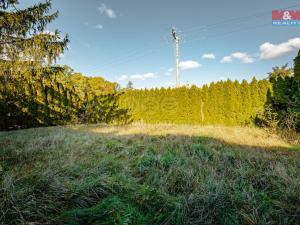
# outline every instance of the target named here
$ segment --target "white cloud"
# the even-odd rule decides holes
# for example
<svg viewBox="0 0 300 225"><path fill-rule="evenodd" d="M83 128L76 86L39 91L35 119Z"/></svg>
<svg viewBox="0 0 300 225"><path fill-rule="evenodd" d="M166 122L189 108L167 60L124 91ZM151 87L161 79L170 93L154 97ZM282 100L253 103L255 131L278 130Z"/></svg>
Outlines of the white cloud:
<svg viewBox="0 0 300 225"><path fill-rule="evenodd" d="M106 13L109 18L116 18L116 14L115 14L114 10L110 9L108 9L107 8Z"/></svg>
<svg viewBox="0 0 300 225"><path fill-rule="evenodd" d="M112 19L116 18L117 16L114 10L110 8L108 8L103 2L99 8L98 8L101 14L103 14Z"/></svg>
<svg viewBox="0 0 300 225"><path fill-rule="evenodd" d="M214 59L217 57L212 53L206 53L208 54L203 54L202 57L204 59Z"/></svg>
<svg viewBox="0 0 300 225"><path fill-rule="evenodd" d="M229 63L233 61L232 56L224 56L221 61L221 63Z"/></svg>
<svg viewBox="0 0 300 225"><path fill-rule="evenodd" d="M103 25L101 24L97 24L95 27L95 28L100 30L103 29Z"/></svg>
<svg viewBox="0 0 300 225"><path fill-rule="evenodd" d="M248 53L242 52L236 52L224 57L221 61L221 63L229 63L234 61L235 59L240 61L243 63L253 63L256 59L260 58L261 59L272 59L281 57L297 50L300 49L300 38L294 38L278 44L273 44L269 42L266 42L261 45L260 44L259 52L258 54L250 55Z"/></svg>
<svg viewBox="0 0 300 225"><path fill-rule="evenodd" d="M174 71L174 68L169 68L164 74L167 76L171 76L173 71Z"/></svg>
<svg viewBox="0 0 300 225"><path fill-rule="evenodd" d="M154 73L143 73L145 74L141 74L125 75L125 74L120 76L118 79L118 81L131 80L129 79L136 80L143 80L157 78L158 76Z"/></svg>
<svg viewBox="0 0 300 225"><path fill-rule="evenodd" d="M249 54L242 52L235 52L228 56L223 57L221 61L221 63L228 63L233 62L234 59L238 59L239 60L243 63L250 64L248 63L252 63L254 62L254 58L252 58Z"/></svg>
<svg viewBox="0 0 300 225"><path fill-rule="evenodd" d="M242 63L248 63L246 64L250 63L253 63L254 61L254 60L251 56L246 53L242 52L236 52L232 54L232 57L238 59L242 61Z"/></svg>
<svg viewBox="0 0 300 225"><path fill-rule="evenodd" d="M183 61L179 63L179 67L183 70L195 69L201 67L202 65L195 61L191 60L186 60L188 61Z"/></svg>
<svg viewBox="0 0 300 225"><path fill-rule="evenodd" d="M144 80L148 79L157 78L158 76L154 73L147 73L143 74L135 74L130 76L131 79L136 80Z"/></svg>
<svg viewBox="0 0 300 225"><path fill-rule="evenodd" d="M128 79L128 76L126 75L121 75L118 79L119 81L123 81Z"/></svg>
<svg viewBox="0 0 300 225"><path fill-rule="evenodd" d="M277 58L283 56L300 48L300 38L292 38L294 39L290 39L286 42L284 42L277 44L273 44L269 42L263 43L260 47L260 58L263 59L270 59Z"/></svg>

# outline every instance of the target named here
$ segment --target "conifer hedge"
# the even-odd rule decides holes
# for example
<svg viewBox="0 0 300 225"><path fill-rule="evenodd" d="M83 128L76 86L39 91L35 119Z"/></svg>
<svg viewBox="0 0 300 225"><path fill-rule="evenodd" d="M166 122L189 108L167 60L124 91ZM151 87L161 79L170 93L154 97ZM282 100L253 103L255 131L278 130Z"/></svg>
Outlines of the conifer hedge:
<svg viewBox="0 0 300 225"><path fill-rule="evenodd" d="M270 82L266 80L258 80L254 77L249 84L245 79L241 82L228 80L226 81L221 81L200 87L193 86L187 87L162 89L127 90L120 100L122 107L130 109L131 114L134 121L141 121L147 123L169 123L184 124L221 125L247 125L253 123L258 111L263 109L267 99L267 93L271 88Z"/></svg>

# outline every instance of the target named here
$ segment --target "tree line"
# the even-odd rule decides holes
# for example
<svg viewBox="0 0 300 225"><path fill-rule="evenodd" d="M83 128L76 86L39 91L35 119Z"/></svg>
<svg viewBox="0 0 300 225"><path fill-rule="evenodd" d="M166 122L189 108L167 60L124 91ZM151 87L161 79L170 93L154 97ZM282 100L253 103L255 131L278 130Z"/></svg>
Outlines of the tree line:
<svg viewBox="0 0 300 225"><path fill-rule="evenodd" d="M228 80L216 82L200 87L193 86L173 89L165 88L145 90L132 90L132 83L123 95L117 83L109 82L100 77L89 78L74 72L69 66L56 66L55 61L68 47L69 39L67 35L62 37L59 31L51 32L45 32L46 25L58 17L58 12L48 14L51 7L51 0L23 9L18 9L18 0L0 0L0 119L0 130L26 127L60 125L74 122L79 123L119 122L127 123L132 120L150 123L158 123L239 125L247 125L255 123L264 126L278 127L299 130L300 126L300 51L294 61L294 68L280 67L275 67L266 80L258 80L254 77L250 83L245 80L241 82Z"/></svg>
<svg viewBox="0 0 300 225"><path fill-rule="evenodd" d="M121 96L121 105L129 109L135 121L142 121L148 123L166 123L214 125L256 125L268 127L295 130L300 130L300 50L294 61L294 68L290 68L286 65L280 67L276 66L269 74L268 78L258 81L254 76L251 82L244 80L241 82L231 80L214 82L208 85L204 85L200 87L193 86L189 87L174 88L146 89L142 90L130 89L126 91L125 95Z"/></svg>
<svg viewBox="0 0 300 225"><path fill-rule="evenodd" d="M127 114L127 110L119 107L118 99L121 93L117 92L118 84L106 81L102 78L88 78L79 73L74 73L70 67L56 65L56 59L67 49L69 41L68 35L62 37L59 31L51 32L46 32L46 26L58 17L58 12L50 13L51 5L50 0L22 9L18 8L19 2L16 0L0 0L0 104L0 130L41 126L48 126L65 124L74 122L78 123L97 123L102 122L109 123L117 121L126 123L129 118Z"/></svg>
<svg viewBox="0 0 300 225"><path fill-rule="evenodd" d="M228 80L226 81L221 81L200 87L192 86L191 87L150 89L138 90L128 90L120 99L122 106L130 109L132 116L135 121L142 121L148 123L166 123L189 124L198 124L243 125L250 124L256 116L257 112L263 108L267 100L267 93L271 86L270 82L266 80L258 80L254 77L249 84L245 79L241 82Z"/></svg>

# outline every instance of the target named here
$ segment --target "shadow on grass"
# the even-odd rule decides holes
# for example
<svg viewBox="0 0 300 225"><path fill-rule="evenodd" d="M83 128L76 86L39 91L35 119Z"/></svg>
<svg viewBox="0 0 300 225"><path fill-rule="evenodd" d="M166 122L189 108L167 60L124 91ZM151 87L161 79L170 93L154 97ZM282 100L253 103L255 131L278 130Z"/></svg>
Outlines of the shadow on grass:
<svg viewBox="0 0 300 225"><path fill-rule="evenodd" d="M300 176L300 153L297 148L276 146L268 147L233 144L220 139L198 135L193 136L168 134L162 135L130 134L120 135L117 130L100 133L87 129L79 129L54 127L2 133L0 135L0 145L3 149L0 153L2 169L1 176L0 216L5 224L31 223L70 224L268 224L296 224L300 217L300 192L299 188Z"/></svg>
<svg viewBox="0 0 300 225"><path fill-rule="evenodd" d="M177 144L185 144L199 142L204 144L209 145L214 148L222 149L224 147L230 147L236 150L247 150L259 152L266 152L264 151L270 152L275 151L276 154L290 154L293 152L300 153L300 144L286 143L276 146L276 144L265 145L245 144L239 144L224 140L220 138L213 137L201 134L194 134L190 135L184 134L178 134L166 133L162 135L157 134L157 135L150 134L150 135L143 132L137 132L133 134L121 134L118 131L118 126L113 126L114 131L104 132L100 132L92 128L104 128L107 126L103 125L104 126L98 126L83 128L76 129L72 128L65 128L70 132L74 132L80 134L84 134L88 133L90 135L102 137L109 139L116 139L120 141L124 140L128 140L134 141L144 141L148 142L157 141L171 141ZM281 137L279 136L276 138L280 139ZM125 126L120 126L121 129Z"/></svg>

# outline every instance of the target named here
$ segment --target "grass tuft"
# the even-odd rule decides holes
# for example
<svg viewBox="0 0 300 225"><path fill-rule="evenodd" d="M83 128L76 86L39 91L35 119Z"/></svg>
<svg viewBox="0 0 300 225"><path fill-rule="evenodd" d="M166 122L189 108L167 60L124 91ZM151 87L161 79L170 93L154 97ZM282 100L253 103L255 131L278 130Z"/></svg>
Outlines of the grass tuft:
<svg viewBox="0 0 300 225"><path fill-rule="evenodd" d="M149 125L133 124L125 126L75 126L42 128L0 133L0 224L117 224L281 224L297 224L300 220L300 147L296 142L290 143L276 135L254 128L208 127L163 125Z"/></svg>

